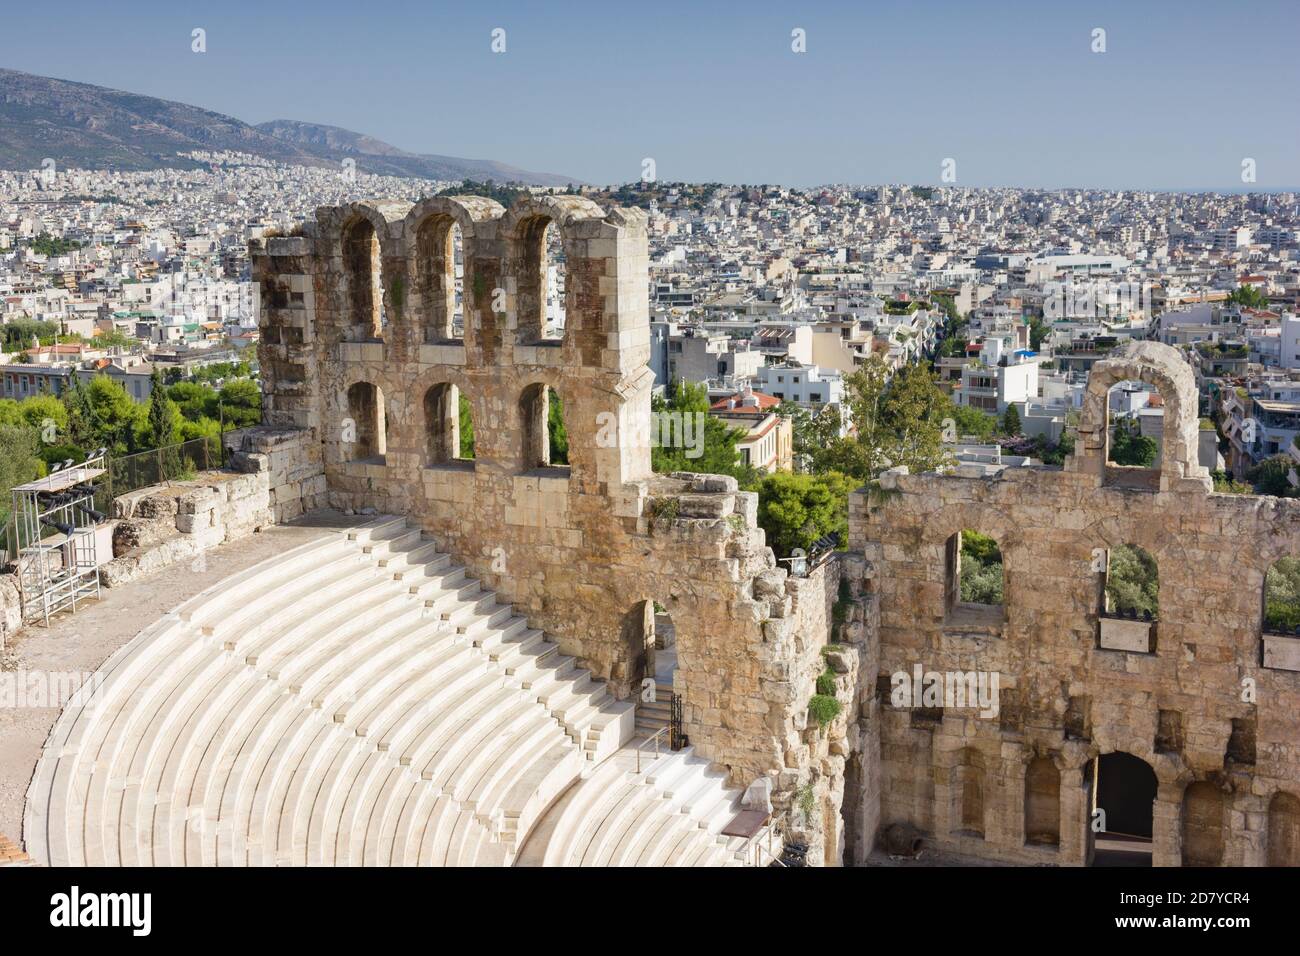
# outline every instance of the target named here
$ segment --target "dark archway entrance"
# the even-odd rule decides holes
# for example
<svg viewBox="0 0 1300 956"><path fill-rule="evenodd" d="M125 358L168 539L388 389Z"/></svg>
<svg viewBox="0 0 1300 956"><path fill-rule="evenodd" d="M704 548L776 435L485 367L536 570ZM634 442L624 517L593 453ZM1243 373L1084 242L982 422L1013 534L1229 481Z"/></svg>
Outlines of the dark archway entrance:
<svg viewBox="0 0 1300 956"><path fill-rule="evenodd" d="M1111 752L1094 759L1089 765L1086 782L1092 795L1089 824L1089 832L1093 845L1093 866L1151 866L1154 803L1157 793L1158 783L1154 771L1144 760L1125 752Z"/></svg>

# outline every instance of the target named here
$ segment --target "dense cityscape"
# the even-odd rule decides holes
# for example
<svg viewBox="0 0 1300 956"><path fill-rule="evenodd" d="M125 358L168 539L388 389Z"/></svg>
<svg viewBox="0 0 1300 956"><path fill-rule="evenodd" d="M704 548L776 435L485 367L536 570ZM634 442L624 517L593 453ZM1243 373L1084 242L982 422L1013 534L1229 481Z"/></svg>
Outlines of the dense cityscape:
<svg viewBox="0 0 1300 956"><path fill-rule="evenodd" d="M866 481L881 469L847 461L843 443L858 437L851 404L862 399L863 369L878 369L881 386L901 369L924 367L935 390L929 423L942 431L945 461L993 468L1059 461L1070 446L1088 370L1094 362L1130 340L1154 339L1180 348L1197 371L1205 430L1201 458L1221 490L1256 488L1287 495L1300 432L1300 202L1292 193L1178 193L834 186L817 189L640 182L613 188L531 188L532 193L581 193L602 203L640 206L648 213L652 354L658 401L705 412L721 423L690 456L756 483L770 473L842 471ZM50 405L78 378L99 412L89 443L106 443L122 456L256 422L259 294L250 274L248 242L293 231L319 206L375 195L414 200L422 196L488 192L506 203L531 187L377 177L342 169L285 166L247 155L195 153L181 157L196 168L132 172L51 169L0 172L0 300L3 304L3 423L38 440L8 443L30 459L4 463L10 485L69 454L69 441L39 442L40 425L51 418L65 431L68 417ZM1152 389L1135 387L1111 398L1119 429L1137 436L1134 462L1152 461L1161 441L1161 403ZM551 230L546 312L553 333L564 326L564 254ZM155 376L167 386L175 423L161 435L149 434L146 412ZM839 511L797 536L803 546L843 526ZM663 468L683 464L684 450L657 449ZM456 334L463 334L458 233Z"/></svg>

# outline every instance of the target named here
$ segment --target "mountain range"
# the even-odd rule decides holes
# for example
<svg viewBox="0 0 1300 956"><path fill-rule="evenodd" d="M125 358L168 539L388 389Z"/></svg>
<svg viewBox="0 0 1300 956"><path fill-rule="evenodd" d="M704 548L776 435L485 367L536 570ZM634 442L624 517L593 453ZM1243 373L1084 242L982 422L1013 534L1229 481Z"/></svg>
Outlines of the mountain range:
<svg viewBox="0 0 1300 956"><path fill-rule="evenodd" d="M45 158L52 158L58 166L100 169L143 170L196 165L176 154L195 150L244 152L278 162L310 166L336 166L350 156L359 171L374 174L446 180L470 179L557 186L581 182L573 177L530 171L495 161L408 152L366 135L333 126L279 119L255 125L210 110L158 98L0 68L0 169L38 169Z"/></svg>

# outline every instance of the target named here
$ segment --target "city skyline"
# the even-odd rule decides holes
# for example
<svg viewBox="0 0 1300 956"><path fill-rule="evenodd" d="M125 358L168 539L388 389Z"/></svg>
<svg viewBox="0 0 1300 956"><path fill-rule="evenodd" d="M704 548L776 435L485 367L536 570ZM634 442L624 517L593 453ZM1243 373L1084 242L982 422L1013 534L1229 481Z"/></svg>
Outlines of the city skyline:
<svg viewBox="0 0 1300 956"><path fill-rule="evenodd" d="M1300 134L1285 120L1286 92L1300 82L1300 70L1285 49L1298 17L1283 4L1256 4L1249 17L1204 5L1131 9L1111 3L1071 12L1020 5L988 12L939 3L917 9L891 4L867 11L835 7L808 12L768 4L736 12L692 10L688 20L670 3L631 23L579 7L548 15L509 4L467 14L397 3L378 11L330 3L319 19L290 9L193 12L146 4L125 29L111 12L74 2L65 8L80 28L55 34L36 29L35 11L12 11L5 22L29 41L8 55L5 67L185 102L254 123L286 118L346 128L411 151L491 159L599 184L637 181L651 159L657 180L816 186L837 183L1228 192L1293 190L1300 181ZM1242 180L1245 160L1254 160L1254 182Z"/></svg>

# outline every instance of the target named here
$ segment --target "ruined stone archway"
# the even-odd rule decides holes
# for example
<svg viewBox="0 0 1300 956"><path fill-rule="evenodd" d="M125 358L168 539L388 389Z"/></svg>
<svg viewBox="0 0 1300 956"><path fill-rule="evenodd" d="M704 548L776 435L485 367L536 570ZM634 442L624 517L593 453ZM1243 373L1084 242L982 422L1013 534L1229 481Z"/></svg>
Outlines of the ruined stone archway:
<svg viewBox="0 0 1300 956"><path fill-rule="evenodd" d="M1208 473L1198 462L1199 394L1191 367L1174 348L1157 342L1144 341L1131 343L1115 355L1096 363L1090 373L1079 427L1075 453L1067 459L1066 470L1093 474L1104 481L1109 439L1108 397L1112 386L1124 381L1144 382L1156 387L1164 402L1163 447L1160 462L1159 491L1169 491L1181 479L1196 479L1207 491L1211 489Z"/></svg>

